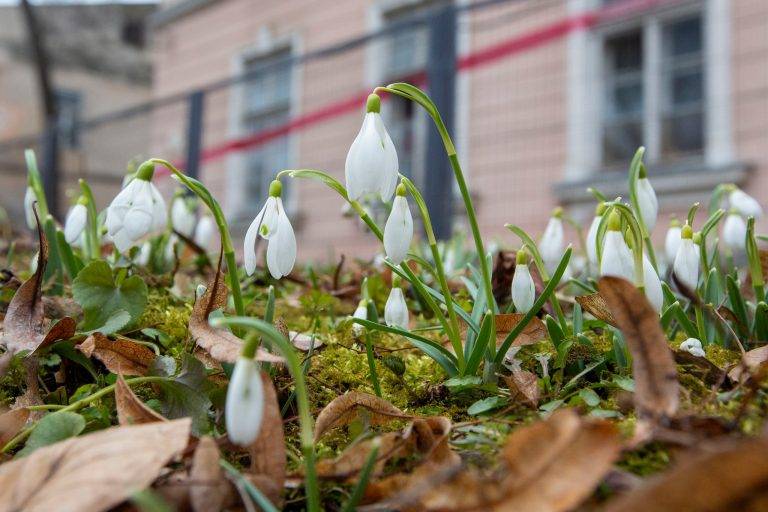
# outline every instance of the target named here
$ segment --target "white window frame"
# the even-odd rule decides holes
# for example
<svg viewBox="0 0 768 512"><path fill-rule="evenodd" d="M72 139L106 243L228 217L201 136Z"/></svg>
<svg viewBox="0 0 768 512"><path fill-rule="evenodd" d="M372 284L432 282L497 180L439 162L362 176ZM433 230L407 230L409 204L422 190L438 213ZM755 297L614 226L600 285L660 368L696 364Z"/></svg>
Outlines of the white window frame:
<svg viewBox="0 0 768 512"><path fill-rule="evenodd" d="M661 27L664 22L695 13L701 13L703 23L704 97L705 132L702 168L731 164L734 159L731 122L730 85L730 7L727 0L688 0L659 7L624 20L606 23L592 29L575 31L568 37L568 157L564 176L570 181L588 178L603 170L602 126L603 70L605 37L638 27L643 30L643 52L644 116L644 141L646 148L646 161L652 165L660 160L661 112L658 103L660 96L648 91L660 91L661 43ZM600 8L601 0L568 0L569 14L575 16Z"/></svg>

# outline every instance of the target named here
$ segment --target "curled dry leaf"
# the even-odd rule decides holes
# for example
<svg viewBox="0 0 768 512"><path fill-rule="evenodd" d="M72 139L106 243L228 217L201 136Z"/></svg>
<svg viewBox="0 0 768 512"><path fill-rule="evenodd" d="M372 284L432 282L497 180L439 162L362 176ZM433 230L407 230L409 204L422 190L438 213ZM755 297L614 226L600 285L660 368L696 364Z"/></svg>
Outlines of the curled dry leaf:
<svg viewBox="0 0 768 512"><path fill-rule="evenodd" d="M751 374L755 373L761 365L768 362L768 344L761 347L747 351L742 357L741 363L731 369L728 373L729 378L735 382L743 382L747 380Z"/></svg>
<svg viewBox="0 0 768 512"><path fill-rule="evenodd" d="M221 261L220 257L218 269L203 295L195 303L189 321L189 329L192 336L196 341L197 345L206 351L216 360L220 362L235 363L242 347L242 340L227 330L212 327L208 321L209 316L212 311L225 307L227 302L227 288L224 282L224 274L220 271ZM258 361L277 363L284 363L284 358L272 354L260 348L256 357Z"/></svg>
<svg viewBox="0 0 768 512"><path fill-rule="evenodd" d="M661 475L652 478L644 485L624 496L609 502L603 512L643 512L651 510L658 512L706 512L753 511L765 510L768 502L768 438L764 437L735 441L728 440L708 446L698 455L685 457L672 469Z"/></svg>
<svg viewBox="0 0 768 512"><path fill-rule="evenodd" d="M673 354L675 362L683 367L687 371L695 376L710 386L726 384L724 377L725 371L717 366L706 358L696 356L685 350L673 350Z"/></svg>
<svg viewBox="0 0 768 512"><path fill-rule="evenodd" d="M514 399L518 397L525 403L535 408L538 407L538 403L540 398L540 391L537 376L532 372L520 369L513 369L511 375L504 377L510 390L511 396Z"/></svg>
<svg viewBox="0 0 768 512"><path fill-rule="evenodd" d="M74 335L76 328L76 321L69 317L64 317L47 330L43 327L44 312L41 287L48 258L49 248L48 243L42 230L38 219L38 234L39 244L38 263L35 273L18 288L8 306L3 324L3 343L7 348L8 353L14 354L20 351L26 350L32 353L51 344L60 339L68 339Z"/></svg>
<svg viewBox="0 0 768 512"><path fill-rule="evenodd" d="M451 420L446 417L436 417L419 418L415 419L411 425L406 428L406 438L408 438L408 432L410 427L415 435L413 440L417 451L425 455L425 461L432 463L444 465L453 465L461 463L460 456L452 450L449 443L452 426Z"/></svg>
<svg viewBox="0 0 768 512"><path fill-rule="evenodd" d="M94 332L76 347L87 357L94 357L103 363L109 371L116 374L131 375L145 375L157 356L151 349L144 345L125 338L119 337L113 341L100 332Z"/></svg>
<svg viewBox="0 0 768 512"><path fill-rule="evenodd" d="M215 440L209 436L204 436L199 441L194 453L190 475L190 487L189 492L191 505L194 512L219 512L223 507L230 493L230 486L219 463L220 453Z"/></svg>
<svg viewBox="0 0 768 512"><path fill-rule="evenodd" d="M262 371L261 375L264 393L264 408L261 428L257 438L248 449L251 458L250 473L263 476L272 480L276 489L282 489L285 482L287 462L286 449L284 437L283 423L280 406L274 384L268 375ZM273 499L274 504L279 504L277 499Z"/></svg>
<svg viewBox="0 0 768 512"><path fill-rule="evenodd" d="M318 476L325 479L345 480L354 477L362 470L369 455L373 449L374 439L366 439L348 446L336 459L325 459L318 461L316 468ZM387 432L375 438L379 444L379 449L373 471L374 476L381 474L387 461L396 456L406 455L408 452L404 449L406 442L400 432Z"/></svg>
<svg viewBox="0 0 768 512"><path fill-rule="evenodd" d="M0 465L0 511L27 510L31 511L60 510L76 510L80 512L98 512L107 510L121 503L134 493L149 486L172 459L181 454L187 445L192 421L185 418L173 421L152 423L141 425L115 427L92 434L66 440L37 450L25 457Z"/></svg>
<svg viewBox="0 0 768 512"><path fill-rule="evenodd" d="M115 399L119 425L128 425L148 423L160 421L167 421L164 417L150 408L139 399L125 381L122 375L119 375L116 383L115 392Z"/></svg>
<svg viewBox="0 0 768 512"><path fill-rule="evenodd" d="M368 411L370 424L374 425L386 423L396 418L412 418L386 400L370 394L358 392L351 392L338 397L325 406L319 414L315 425L314 436L316 441L330 430L350 423L357 417L360 409Z"/></svg>
<svg viewBox="0 0 768 512"><path fill-rule="evenodd" d="M603 296L599 292L596 293L585 295L575 297L576 302L581 306L584 311L590 314L599 320L603 321L613 326L617 326L616 322Z"/></svg>
<svg viewBox="0 0 768 512"><path fill-rule="evenodd" d="M633 359L633 375L635 382L635 406L639 418L649 420L652 425L665 418L671 417L677 412L679 401L679 386L675 363L657 314L641 291L625 279L613 277L602 277L598 284L599 289L625 338Z"/></svg>
<svg viewBox="0 0 768 512"><path fill-rule="evenodd" d="M512 346L521 346L534 344L547 338L547 334L546 327L539 318L533 317L518 336L513 340ZM517 325L524 317L525 315L519 313L495 314L495 319L497 346L500 346L504 341L506 337ZM460 323L460 336L465 339L468 327L463 320Z"/></svg>
<svg viewBox="0 0 768 512"><path fill-rule="evenodd" d="M0 414L0 447L4 446L18 433L19 433L26 423L30 415L30 411L25 408L18 408Z"/></svg>

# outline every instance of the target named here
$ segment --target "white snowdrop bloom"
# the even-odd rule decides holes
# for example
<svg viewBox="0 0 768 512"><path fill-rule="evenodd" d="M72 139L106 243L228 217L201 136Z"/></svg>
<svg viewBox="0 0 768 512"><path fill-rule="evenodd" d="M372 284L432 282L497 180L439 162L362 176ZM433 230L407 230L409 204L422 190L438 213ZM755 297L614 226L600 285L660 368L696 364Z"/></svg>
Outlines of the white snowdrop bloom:
<svg viewBox="0 0 768 512"><path fill-rule="evenodd" d="M405 196L406 192L405 186L401 184L397 188L397 194L393 202L391 211L384 228L383 241L386 254L394 265L400 264L406 258L413 236L413 221L407 200Z"/></svg>
<svg viewBox="0 0 768 512"><path fill-rule="evenodd" d="M545 229L538 246L542 258L547 271L550 273L554 272L563 254L564 233L562 219L562 209L558 207L554 211Z"/></svg>
<svg viewBox="0 0 768 512"><path fill-rule="evenodd" d="M725 244L734 252L740 252L745 251L747 231L747 226L742 216L734 211L732 211L726 218L723 228L722 236Z"/></svg>
<svg viewBox="0 0 768 512"><path fill-rule="evenodd" d="M264 393L263 384L258 364L255 360L249 357L238 356L227 391L225 410L225 417L228 438L235 444L242 446L250 445L258 436L262 424L264 408Z"/></svg>
<svg viewBox="0 0 768 512"><path fill-rule="evenodd" d="M28 186L26 190L23 203L24 207L25 218L27 225L30 229L36 229L36 221L34 213L34 203L36 200L36 196L32 187Z"/></svg>
<svg viewBox="0 0 768 512"><path fill-rule="evenodd" d="M107 209L105 224L109 234L119 252L124 252L136 245L145 237L163 230L167 223L167 218L164 200L156 187L151 182L154 171L154 165L150 163L144 163L138 170L134 179L127 184L113 200Z"/></svg>
<svg viewBox="0 0 768 512"><path fill-rule="evenodd" d="M511 294L512 300L517 312L525 314L532 308L535 301L535 286L529 270L527 253L522 248L517 254L516 264L511 285Z"/></svg>
<svg viewBox="0 0 768 512"><path fill-rule="evenodd" d="M597 207L595 214L588 231L586 239L586 251L588 260L591 266L597 268L598 264L597 249L597 237L600 223L601 223L603 214L605 210L605 205L601 202Z"/></svg>
<svg viewBox="0 0 768 512"><path fill-rule="evenodd" d="M701 341L695 338L689 338L681 343L679 348L684 351L686 351L697 357L705 357L706 354L703 348Z"/></svg>
<svg viewBox="0 0 768 512"><path fill-rule="evenodd" d="M216 223L212 216L208 215L203 215L200 219L194 231L194 242L208 253L214 252L218 246L219 238L218 228Z"/></svg>
<svg viewBox="0 0 768 512"><path fill-rule="evenodd" d="M751 217L760 218L763 214L763 209L757 200L740 189L734 186L734 188L729 195L729 203L731 208L735 209L745 217Z"/></svg>
<svg viewBox="0 0 768 512"><path fill-rule="evenodd" d="M352 316L359 319L367 320L367 301L364 299L359 302L358 306L354 312ZM357 323L352 323L352 330L355 336L360 336L364 331L364 327Z"/></svg>
<svg viewBox="0 0 768 512"><path fill-rule="evenodd" d="M282 186L279 180L275 180L270 185L269 196L260 212L256 216L246 232L244 243L244 252L245 268L248 275L252 275L256 267L256 245L257 237L260 236L267 241L267 266L271 275L277 279L289 274L295 264L297 248L295 235L292 226L284 209L281 197Z"/></svg>
<svg viewBox="0 0 768 512"><path fill-rule="evenodd" d="M619 277L634 282L634 265L633 256L620 230L620 218L618 212L612 212L609 219L607 229L603 243L602 255L602 259L600 263L600 275Z"/></svg>
<svg viewBox="0 0 768 512"><path fill-rule="evenodd" d="M697 288L699 273L699 262L700 250L697 244L694 243L692 228L686 224L681 231L681 241L674 262L673 269L676 276L683 284L693 290Z"/></svg>
<svg viewBox="0 0 768 512"><path fill-rule="evenodd" d="M195 232L196 221L195 212L195 207L194 202L187 198L182 193L177 193L173 200L171 208L171 222L174 230L187 237L192 237Z"/></svg>
<svg viewBox="0 0 768 512"><path fill-rule="evenodd" d="M409 322L409 313L402 288L399 285L399 279L393 280L393 285L385 305L384 314L385 323L391 327L398 327L402 329L407 329Z"/></svg>
<svg viewBox="0 0 768 512"><path fill-rule="evenodd" d="M681 227L679 223L675 218L671 222L665 237L665 254L667 261L667 263L671 265L674 261L680 244L681 236Z"/></svg>
<svg viewBox="0 0 768 512"><path fill-rule="evenodd" d="M70 209L65 220L64 229L64 236L67 243L74 244L81 236L84 232L87 222L87 209L84 198L80 198L77 203Z"/></svg>
<svg viewBox="0 0 768 512"><path fill-rule="evenodd" d="M174 263L176 256L176 248L179 242L179 238L172 232L166 243L163 256L166 263L170 265Z"/></svg>
<svg viewBox="0 0 768 512"><path fill-rule="evenodd" d="M658 275L647 255L644 252L643 257L643 270L644 290L645 294L653 308L658 312L660 312L663 306L664 298L660 280Z"/></svg>
<svg viewBox="0 0 768 512"><path fill-rule="evenodd" d="M151 249L151 244L148 240L142 244L142 245L139 251L134 260L138 265L142 266L146 266L150 263Z"/></svg>
<svg viewBox="0 0 768 512"><path fill-rule="evenodd" d="M658 217L658 201L654 190L646 174L645 167L641 166L640 176L637 182L635 190L642 220L649 233L653 231Z"/></svg>
<svg viewBox="0 0 768 512"><path fill-rule="evenodd" d="M378 194L384 202L388 201L394 192L397 181L399 167L397 153L393 143L385 127L380 114L380 99L378 95L372 94L367 98L366 113L361 129L352 144L346 157L345 168L346 187L348 195L351 200L358 200L368 194Z"/></svg>

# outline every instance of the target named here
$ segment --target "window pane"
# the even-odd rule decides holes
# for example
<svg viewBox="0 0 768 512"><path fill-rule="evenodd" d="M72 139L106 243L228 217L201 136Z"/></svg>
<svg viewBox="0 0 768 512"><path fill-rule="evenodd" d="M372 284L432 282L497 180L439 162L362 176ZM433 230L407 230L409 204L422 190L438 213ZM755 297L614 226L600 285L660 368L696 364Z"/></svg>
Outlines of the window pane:
<svg viewBox="0 0 768 512"><path fill-rule="evenodd" d="M643 63L642 33L638 30L632 30L606 39L604 48L606 65L605 74L605 102L603 110L603 160L607 165L627 161L642 143L643 137L643 119L644 95L642 71Z"/></svg>
<svg viewBox="0 0 768 512"><path fill-rule="evenodd" d="M700 53L702 49L702 35L701 18L697 17L669 23L668 28L668 44L667 51L669 56L676 57L692 54Z"/></svg>
<svg viewBox="0 0 768 512"><path fill-rule="evenodd" d="M642 145L643 135L643 126L641 121L631 121L629 122L610 124L606 124L603 133L603 143L604 159L606 163L626 163L631 159L638 147Z"/></svg>
<svg viewBox="0 0 768 512"><path fill-rule="evenodd" d="M662 143L664 156L683 156L693 154L700 153L704 145L703 134L704 119L703 115L700 111L667 118L664 122Z"/></svg>

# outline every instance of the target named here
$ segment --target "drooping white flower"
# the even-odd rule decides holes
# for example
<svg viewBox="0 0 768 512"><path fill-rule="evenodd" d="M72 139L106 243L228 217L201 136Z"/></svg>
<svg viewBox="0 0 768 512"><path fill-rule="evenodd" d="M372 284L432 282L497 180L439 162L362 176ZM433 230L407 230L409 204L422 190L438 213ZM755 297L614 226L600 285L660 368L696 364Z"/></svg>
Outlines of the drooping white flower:
<svg viewBox="0 0 768 512"><path fill-rule="evenodd" d="M152 247L151 246L151 242L147 241L142 244L138 253L134 259L135 263L141 266L147 266L150 261Z"/></svg>
<svg viewBox="0 0 768 512"><path fill-rule="evenodd" d="M30 229L36 229L36 221L34 213L34 203L36 200L36 196L34 191L32 187L28 186L25 193L24 200L24 208L25 218L27 225Z"/></svg>
<svg viewBox="0 0 768 512"><path fill-rule="evenodd" d="M171 208L171 222L174 230L187 237L192 237L195 232L196 219L195 216L195 205L190 199L185 197L182 193L177 193L173 200Z"/></svg>
<svg viewBox="0 0 768 512"><path fill-rule="evenodd" d="M679 348L690 353L695 356L700 357L705 357L706 354L703 348L701 341L695 338L689 338L681 343Z"/></svg>
<svg viewBox="0 0 768 512"><path fill-rule="evenodd" d="M399 279L395 279L391 290L385 305L384 314L385 323L391 327L398 327L402 329L407 329L409 322L409 313L402 288L399 285Z"/></svg>
<svg viewBox="0 0 768 512"><path fill-rule="evenodd" d="M134 179L127 184L113 200L108 208L105 222L108 232L119 252L124 252L140 242L145 237L163 230L167 222L165 203L157 188L151 182L154 171L154 164L146 163L139 168Z"/></svg>
<svg viewBox="0 0 768 512"><path fill-rule="evenodd" d="M527 254L523 248L517 254L516 264L511 285L511 292L512 300L517 312L525 314L532 308L535 301L535 286L529 270Z"/></svg>
<svg viewBox="0 0 768 512"><path fill-rule="evenodd" d="M664 303L664 298L660 280L658 275L647 255L644 252L643 257L643 270L644 290L645 294L653 308L658 312L660 312Z"/></svg>
<svg viewBox="0 0 768 512"><path fill-rule="evenodd" d="M742 216L734 211L732 211L726 218L723 228L723 232L722 234L724 243L734 252L740 252L745 251L747 231L747 226Z"/></svg>
<svg viewBox="0 0 768 512"><path fill-rule="evenodd" d="M367 320L367 300L364 299L359 302L358 306L353 314L353 318L359 318L357 319ZM355 336L360 336L364 331L364 327L357 323L352 323L352 330Z"/></svg>
<svg viewBox="0 0 768 512"><path fill-rule="evenodd" d="M760 218L763 214L763 210L758 201L748 194L738 188L735 187L729 194L729 203L731 208L736 210L745 217L751 217Z"/></svg>
<svg viewBox="0 0 768 512"><path fill-rule="evenodd" d="M605 208L604 203L600 203L597 208L595 215L590 225L586 239L586 251L588 260L591 266L597 268L598 264L597 249L597 237L599 228Z"/></svg>
<svg viewBox="0 0 768 512"><path fill-rule="evenodd" d="M694 243L692 228L686 224L681 231L681 241L674 262L673 269L676 276L683 284L692 290L697 288L699 273L699 265L700 249L698 245Z"/></svg>
<svg viewBox="0 0 768 512"><path fill-rule="evenodd" d="M176 254L176 248L179 242L179 238L177 237L175 233L171 233L166 243L164 252L163 256L166 264L171 265L175 262Z"/></svg>
<svg viewBox="0 0 768 512"><path fill-rule="evenodd" d="M618 212L612 212L609 217L607 229L603 243L602 258L600 264L600 275L619 277L634 282L634 262L632 252L627 244L621 231L620 218Z"/></svg>
<svg viewBox="0 0 768 512"><path fill-rule="evenodd" d="M405 186L401 184L397 188L397 194L393 202L391 211L384 228L383 241L386 254L395 265L400 264L406 257L413 235L413 222L412 217L405 194L406 192Z"/></svg>
<svg viewBox="0 0 768 512"><path fill-rule="evenodd" d="M65 220L64 229L64 234L66 242L70 244L74 244L84 232L87 222L87 209L85 205L85 199L81 198L69 211Z"/></svg>
<svg viewBox="0 0 768 512"><path fill-rule="evenodd" d="M562 219L562 209L558 207L554 211L545 229L538 246L542 258L547 271L551 273L555 271L560 260L563 255L564 233Z"/></svg>
<svg viewBox="0 0 768 512"><path fill-rule="evenodd" d="M667 263L671 265L674 261L680 244L681 236L681 227L679 223L675 218L671 222L665 237L665 254L667 261Z"/></svg>
<svg viewBox="0 0 768 512"><path fill-rule="evenodd" d="M640 176L636 184L636 194L642 220L649 233L652 232L656 224L658 213L658 202L656 194L650 182L647 177L644 166L641 166Z"/></svg>
<svg viewBox="0 0 768 512"><path fill-rule="evenodd" d="M213 218L209 215L203 215L199 220L195 229L194 230L194 242L208 253L214 252L218 245L219 239L218 228Z"/></svg>
<svg viewBox="0 0 768 512"><path fill-rule="evenodd" d="M225 417L228 437L235 444L242 446L250 445L258 436L262 424L264 408L264 393L263 384L258 364L253 358L238 356L227 391L225 410Z"/></svg>
<svg viewBox="0 0 768 512"><path fill-rule="evenodd" d="M397 181L399 167L397 153L393 143L385 127L380 114L380 99L378 95L370 94L367 101L366 114L361 129L352 144L346 157L345 168L346 187L348 195L351 200L358 200L368 194L378 194L384 202L388 201L394 192Z"/></svg>
<svg viewBox="0 0 768 512"><path fill-rule="evenodd" d="M257 237L260 236L267 241L267 266L271 275L276 279L289 274L295 264L297 248L295 235L291 224L284 209L281 197L282 185L277 179L270 184L270 195L261 211L257 215L246 232L244 243L244 252L245 268L248 275L252 275L256 267L256 245Z"/></svg>

